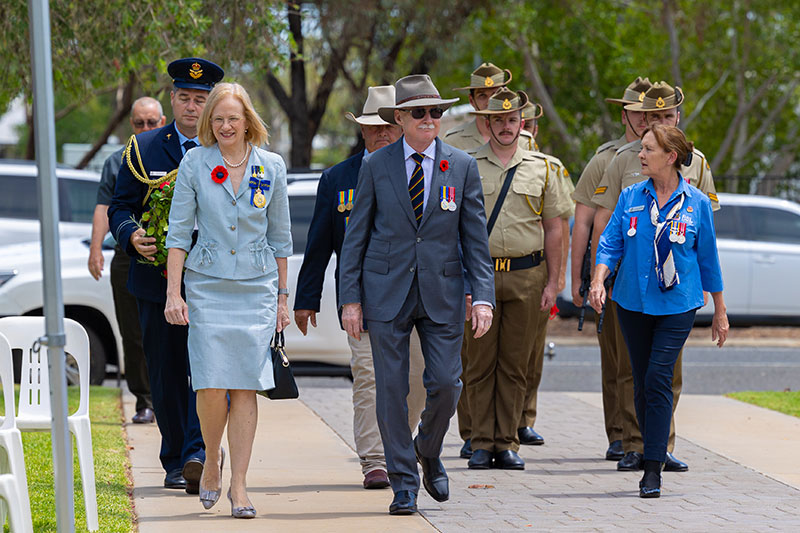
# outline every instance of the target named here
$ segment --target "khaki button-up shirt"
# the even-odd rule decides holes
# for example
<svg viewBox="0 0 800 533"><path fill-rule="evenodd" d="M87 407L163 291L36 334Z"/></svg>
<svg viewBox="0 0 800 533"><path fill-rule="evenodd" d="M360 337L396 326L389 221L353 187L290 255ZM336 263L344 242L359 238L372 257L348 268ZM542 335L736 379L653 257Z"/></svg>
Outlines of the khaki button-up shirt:
<svg viewBox="0 0 800 533"><path fill-rule="evenodd" d="M605 170L613 158L617 150L628 143L624 135L618 139L606 143L600 146L585 167L573 192L572 197L575 201L590 207L595 208L592 198L603 177Z"/></svg>
<svg viewBox="0 0 800 533"><path fill-rule="evenodd" d="M618 150L606 169L603 177L592 198L592 202L597 205L613 211L622 189L648 178L642 174L642 167L638 156L641 149L641 141L637 140L627 144ZM684 179L688 179L690 184L696 187L708 196L715 211L720 209L710 167L705 157L699 150L695 149L691 164L681 168L681 174Z"/></svg>
<svg viewBox="0 0 800 533"><path fill-rule="evenodd" d="M509 169L518 165L508 192L489 238L490 253L494 257L522 257L543 249L544 243L544 231L540 220L558 217L570 208L573 202L558 183L558 179L562 179L553 172L547 159L525 150L518 150L505 167L499 160L488 143L472 154L476 158L482 182L487 220L490 217Z"/></svg>

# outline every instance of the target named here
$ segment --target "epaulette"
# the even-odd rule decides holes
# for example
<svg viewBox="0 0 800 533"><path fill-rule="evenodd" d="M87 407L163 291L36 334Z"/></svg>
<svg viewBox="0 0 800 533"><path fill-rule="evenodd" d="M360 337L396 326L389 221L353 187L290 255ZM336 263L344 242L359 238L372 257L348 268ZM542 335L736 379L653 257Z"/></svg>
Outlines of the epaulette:
<svg viewBox="0 0 800 533"><path fill-rule="evenodd" d="M627 143L619 148L616 152L617 155L621 153L629 150L632 149L640 143L639 139L631 142Z"/></svg>
<svg viewBox="0 0 800 533"><path fill-rule="evenodd" d="M453 127L445 133L444 138L447 138L448 136L456 134L461 132L464 131L469 123L465 123Z"/></svg>
<svg viewBox="0 0 800 533"><path fill-rule="evenodd" d="M612 148L616 145L617 141L618 140L612 140L601 145L596 149L595 154L598 154Z"/></svg>

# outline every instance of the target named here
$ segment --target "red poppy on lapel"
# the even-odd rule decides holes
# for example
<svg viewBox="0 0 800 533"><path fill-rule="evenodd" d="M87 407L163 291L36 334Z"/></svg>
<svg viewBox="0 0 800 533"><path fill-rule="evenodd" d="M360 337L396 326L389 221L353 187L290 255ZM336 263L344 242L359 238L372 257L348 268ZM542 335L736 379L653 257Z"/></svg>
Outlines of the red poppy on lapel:
<svg viewBox="0 0 800 533"><path fill-rule="evenodd" d="M449 162L446 160L441 160L440 163L440 170L443 172L447 171L449 167Z"/></svg>
<svg viewBox="0 0 800 533"><path fill-rule="evenodd" d="M225 167L220 165L215 167L212 171L211 176L212 180L216 183L221 184L226 180L228 176L228 172Z"/></svg>

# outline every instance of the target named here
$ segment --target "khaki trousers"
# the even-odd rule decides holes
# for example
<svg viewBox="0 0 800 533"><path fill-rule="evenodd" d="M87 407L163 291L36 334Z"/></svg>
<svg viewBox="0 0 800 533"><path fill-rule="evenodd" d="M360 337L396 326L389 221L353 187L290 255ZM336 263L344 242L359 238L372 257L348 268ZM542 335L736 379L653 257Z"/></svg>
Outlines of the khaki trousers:
<svg viewBox="0 0 800 533"><path fill-rule="evenodd" d="M631 368L626 345L620 329L616 311L616 304L609 299L605 311L602 331L598 335L598 340L601 356L601 374L602 394L605 428L609 444L618 440L623 440L623 411L626 407L622 401L624 393L619 384L619 379L621 359L627 361L627 368ZM599 319L599 314L595 314L595 324ZM632 402L629 409L633 410ZM635 412L632 417L635 419Z"/></svg>
<svg viewBox="0 0 800 533"><path fill-rule="evenodd" d="M374 470L380 469L387 470L383 446L377 422L376 405L375 377L371 346L368 332L361 332L361 341L347 335L351 351L351 370L353 377L352 393L354 412L353 426L356 449L364 476ZM410 336L409 393L407 397L409 428L413 434L419 422L421 413L425 407L426 391L422 380L422 376L425 366L418 334L415 329Z"/></svg>
<svg viewBox="0 0 800 533"><path fill-rule="evenodd" d="M544 280L539 291L534 311L536 318L533 328L535 337L526 373L526 392L520 419L518 423L518 428L533 427L536 419L538 388L540 384L543 370L544 350L549 319L549 310L539 311L542 290L547 280L547 269L546 262L537 267L544 271Z"/></svg>
<svg viewBox="0 0 800 533"><path fill-rule="evenodd" d="M492 326L486 334L478 340L473 338L471 327L465 329L464 341L467 346L467 368L464 374L467 381L467 398L470 413L472 417L471 440L473 450L482 449L492 451L519 450L519 441L517 433L519 419L526 393L526 376L537 331L536 327L541 313L539 309L542 291L547 281L547 270L541 265L530 269L495 273L496 304Z"/></svg>
<svg viewBox="0 0 800 533"><path fill-rule="evenodd" d="M622 406L621 411L623 433L622 431L623 448L626 453L633 451L640 453L644 452L643 441L635 412L633 378L630 360L626 347L623 357L619 357L618 391L621 396ZM671 454L674 449L675 435L674 411L677 407L682 387L682 349L675 364L672 384L673 404L673 415L671 420L667 451ZM614 301L606 308L605 323L609 320L609 309L615 314L614 319L618 326L618 320L616 316L617 305Z"/></svg>

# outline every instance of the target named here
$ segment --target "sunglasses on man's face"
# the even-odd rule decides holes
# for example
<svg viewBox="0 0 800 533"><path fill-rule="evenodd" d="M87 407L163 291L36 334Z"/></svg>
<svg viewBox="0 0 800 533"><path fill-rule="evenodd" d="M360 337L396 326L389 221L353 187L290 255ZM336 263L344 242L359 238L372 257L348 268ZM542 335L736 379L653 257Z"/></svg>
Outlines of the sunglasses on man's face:
<svg viewBox="0 0 800 533"><path fill-rule="evenodd" d="M155 128L159 123L161 121L154 119L148 119L146 122L147 126L151 128ZM142 120L135 120L134 119L133 124L136 128L140 128L144 127L146 121Z"/></svg>
<svg viewBox="0 0 800 533"><path fill-rule="evenodd" d="M443 109L439 107L429 108L424 108L419 107L408 110L401 110L411 114L414 119L418 120L423 119L429 112L431 119L440 119L444 113Z"/></svg>

